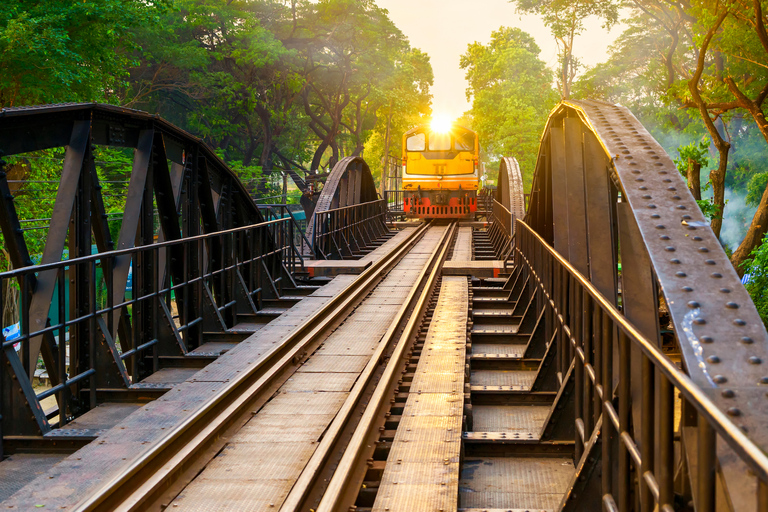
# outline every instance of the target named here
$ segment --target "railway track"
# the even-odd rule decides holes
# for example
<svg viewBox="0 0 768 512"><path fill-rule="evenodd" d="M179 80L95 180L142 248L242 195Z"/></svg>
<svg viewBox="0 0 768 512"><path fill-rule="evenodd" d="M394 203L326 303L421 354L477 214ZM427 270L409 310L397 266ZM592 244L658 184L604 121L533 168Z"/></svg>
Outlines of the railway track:
<svg viewBox="0 0 768 512"><path fill-rule="evenodd" d="M558 494L527 502L500 481L516 470L534 475L532 482L521 482L534 495L537 466L551 466L560 480L573 474L572 443L540 444L534 423L551 408L555 392L535 385L538 351L529 351L512 330L528 327L523 310L536 299L528 294L527 275L514 268L509 276L481 280L467 276L442 276L442 265L448 258L466 260L482 249L468 228L455 223L425 224L413 230L295 329L248 371L225 383L210 400L71 507L77 511L197 510L370 511L485 509L504 503L483 496L505 494L507 506L553 508Z"/></svg>
<svg viewBox="0 0 768 512"><path fill-rule="evenodd" d="M148 114L94 104L3 110L2 140L9 156L47 147L67 147L60 196L72 213L53 219L46 253L59 253L67 238L54 226L71 217L84 229L69 245L73 259L32 266L4 172L0 172L2 230L16 268L0 277L22 288L21 338L3 341L1 482L6 509L243 511L262 510L343 512L553 510L768 510L768 462L765 439L766 332L757 311L667 154L626 108L591 101L565 102L554 109L546 125L527 208L516 161L503 158L497 190L484 223L404 225L394 237L384 223L386 200L376 200L371 171L359 157L343 159L330 173L309 237L294 236L294 219L279 207L255 207L233 172L191 136ZM119 247L141 244L113 251L106 224L89 224L104 215L89 142L136 149ZM32 387L40 353L53 387L40 392ZM147 210L152 193L191 207ZM95 298L99 268L106 282L107 310ZM296 279L311 279L313 285L341 272L327 287L299 286ZM124 291L131 264L137 272L130 301ZM160 224L165 241L155 240L152 217ZM58 303L58 324L50 318L49 305ZM92 255L91 229L101 252ZM65 295L73 301L66 322Z"/></svg>
<svg viewBox="0 0 768 512"><path fill-rule="evenodd" d="M398 287L405 297L380 340L373 343L375 347L329 424L323 426L323 433L283 502L281 510L305 510L323 495L328 478L342 453L364 450L359 436L349 437L349 432L356 426L373 424L371 415L359 414L378 399L375 393L384 382L389 387L404 365L408 341L419 324L440 273L440 267L456 229L455 224L434 226L426 224L416 229L386 255L374 263L335 297L302 324L256 366L225 385L221 391L196 413L174 427L159 441L74 506L73 510L143 510L164 508L176 496L171 505L177 510L197 510L201 502L194 493L198 483L206 479L206 466L219 461L222 453L237 445L238 433L280 397L281 388L294 377L301 368L328 355L333 335L345 323L365 315L374 308L392 309L387 300L393 289L387 287L387 275L406 283L411 275L414 284ZM207 498L225 500L228 496L212 494L209 486L202 491ZM281 507L281 500L276 499L263 504L270 508ZM290 425L284 425L284 439L290 439ZM255 500L260 500L258 485L254 485Z"/></svg>

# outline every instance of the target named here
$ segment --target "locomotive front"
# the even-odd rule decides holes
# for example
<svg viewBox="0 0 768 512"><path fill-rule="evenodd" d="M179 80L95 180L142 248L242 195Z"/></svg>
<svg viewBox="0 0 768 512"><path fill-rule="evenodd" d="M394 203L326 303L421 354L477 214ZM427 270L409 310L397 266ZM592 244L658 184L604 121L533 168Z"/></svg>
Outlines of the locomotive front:
<svg viewBox="0 0 768 512"><path fill-rule="evenodd" d="M477 192L479 184L479 145L477 133L453 123L444 129L425 125L417 127L405 133L403 137L403 171L404 211L409 218L473 218L477 208Z"/></svg>

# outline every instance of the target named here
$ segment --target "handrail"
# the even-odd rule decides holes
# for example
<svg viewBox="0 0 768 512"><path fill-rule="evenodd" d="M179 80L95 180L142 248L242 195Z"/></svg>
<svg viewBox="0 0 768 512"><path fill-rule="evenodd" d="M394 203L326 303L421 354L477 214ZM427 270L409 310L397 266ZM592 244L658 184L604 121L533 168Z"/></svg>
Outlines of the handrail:
<svg viewBox="0 0 768 512"><path fill-rule="evenodd" d="M0 273L0 279L5 279L15 277L33 270L37 272L90 262L111 257L111 258L131 254L139 251L160 249L170 247L175 245L203 240L223 235L233 234L244 231L276 224L281 223L288 222L290 218L283 218L231 229L182 238L183 239L169 240L141 246L135 246L130 248L107 251L51 263L26 266Z"/></svg>
<svg viewBox="0 0 768 512"><path fill-rule="evenodd" d="M490 219L489 238L494 249L498 257L506 261L512 252L512 237L513 215L504 205L494 198L492 201L492 209L490 213Z"/></svg>
<svg viewBox="0 0 768 512"><path fill-rule="evenodd" d="M687 402L696 409L699 415L714 431L709 434L702 428L699 433L701 437L711 435L710 446L714 446L715 431L731 447L759 479L758 492L764 496L768 479L768 455L747 436L710 397L668 358L601 294L595 286L527 224L516 218L516 251L538 286L545 295L548 306L552 308L560 330L569 342L565 348L561 339L559 350L570 352L570 361L577 361L573 371L580 372L584 393L576 385L577 424L579 420L578 405L583 396L592 392L601 401L603 436L610 437L609 432L613 428L620 438L620 450L627 450L623 461L628 465L633 461L638 467L640 485L644 493L658 501L661 509L668 508L672 482L657 482L652 466L645 458L646 451L655 447L644 444L642 457L629 431L630 387L631 376L628 350L630 346L638 347L653 367L643 369L648 373L654 368L659 372L661 403L662 417L659 421L666 424L666 428L674 429L674 414L663 416L664 407L671 411L673 403L672 389L677 388ZM605 361L612 358L612 344L617 333L620 358L619 408L617 414L612 394L604 391L615 387L610 376L613 370L607 366L601 375L600 364L592 365L589 359L593 356L605 365ZM607 333L605 319L619 332L608 336L611 340L603 354L599 343L600 329L590 332L579 318L588 318L590 310L601 314L602 334ZM699 495L714 499L714 477L711 472L699 471ZM712 449L699 454L699 460L715 468L716 450ZM580 434L577 429L577 459L579 458L578 445L589 441L590 431ZM609 482L607 493L604 479L603 494L615 507ZM630 479L628 469L623 474L620 468L620 478ZM661 433L659 442L672 441L671 435L663 438ZM609 443L603 441L603 456L605 460L606 450ZM569 363L566 358L566 366L560 365L563 376ZM593 335L595 343L584 348L584 342L590 343ZM576 329L569 325L569 317L575 321ZM628 495L621 495L620 500L629 500ZM593 423L600 429L600 419ZM661 469L662 477L670 475ZM652 408L654 398L649 397ZM643 427L635 425L635 431ZM568 314L569 307L573 314Z"/></svg>
<svg viewBox="0 0 768 512"><path fill-rule="evenodd" d="M340 258L352 258L374 242L378 238L388 232L385 221L387 207L385 198L378 200L321 211L316 211L313 216L312 237L312 248L316 256L328 257L334 255Z"/></svg>
<svg viewBox="0 0 768 512"><path fill-rule="evenodd" d="M355 209L369 205L374 205L378 203L382 203L384 199L376 199L368 202L351 205L340 207L333 209L329 209L317 213L328 214L345 211L347 211Z"/></svg>
<svg viewBox="0 0 768 512"><path fill-rule="evenodd" d="M270 390L275 381L289 373L307 353L316 349L317 345L341 317L349 313L380 279L381 275L394 266L423 235L429 227L425 225L410 233L381 258L375 261L352 282L333 297L326 304L288 334L280 343L268 349L252 367L222 385L218 393L206 401L201 408L165 432L158 442L146 448L124 468L100 484L95 491L82 498L72 509L79 511L106 510L143 510L160 493L166 491L170 475L177 476L183 466L196 457L203 457L230 424L231 419L240 417L257 398Z"/></svg>
<svg viewBox="0 0 768 512"><path fill-rule="evenodd" d="M34 344L58 334L60 342L47 350L56 351L59 363L45 366L52 374L53 387L36 395L30 390L26 399L34 402L56 393L59 404L63 404L71 386L87 379L92 401L91 406L95 406L96 381L90 377L103 369L99 360L92 357L87 362L67 363L69 345L81 341L92 347L99 343L114 361L126 387L140 379L138 366L143 357L151 355L153 372L157 370L160 346L185 354L200 343L199 331L202 327L203 309L192 305L192 300L208 300L216 310L214 314L221 330L229 328L243 310L256 313L265 297L279 296L282 288L281 265L293 270L304 262L295 249L294 230L289 217L226 230L129 248L103 252L42 265L28 266L0 273L0 283L18 279L21 292L21 333L16 339L8 340L0 333L0 347L10 351L6 353L18 378L32 378L37 362L33 356ZM30 282L45 271L53 272L58 290L51 299L52 314L47 310L43 321L31 322ZM89 301L68 314L66 304L68 274L76 270L88 285ZM127 289L112 278L112 269L121 262L134 265L133 285ZM60 427L71 419L66 406L60 406ZM148 315L147 310L156 314L154 323L146 329L141 323ZM44 432L50 427L42 414L38 419ZM175 276L174 267L185 269L184 277ZM161 332L159 322L163 322L168 326ZM173 311L173 300L178 308L178 313ZM19 346L19 356L12 348Z"/></svg>

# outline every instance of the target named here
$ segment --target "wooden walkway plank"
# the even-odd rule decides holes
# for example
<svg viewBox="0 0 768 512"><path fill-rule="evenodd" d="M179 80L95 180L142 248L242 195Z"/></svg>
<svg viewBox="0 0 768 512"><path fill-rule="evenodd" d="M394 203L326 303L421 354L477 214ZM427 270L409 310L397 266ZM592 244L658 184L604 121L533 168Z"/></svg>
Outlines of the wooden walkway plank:
<svg viewBox="0 0 768 512"><path fill-rule="evenodd" d="M468 285L465 277L444 277L436 306L399 427L395 435L373 509L374 512L395 511L457 511L457 506L463 406L464 367L466 354Z"/></svg>
<svg viewBox="0 0 768 512"><path fill-rule="evenodd" d="M473 260L472 255L472 227L467 226L463 226L458 228L458 234L454 246L452 255L450 259L452 261L469 261Z"/></svg>

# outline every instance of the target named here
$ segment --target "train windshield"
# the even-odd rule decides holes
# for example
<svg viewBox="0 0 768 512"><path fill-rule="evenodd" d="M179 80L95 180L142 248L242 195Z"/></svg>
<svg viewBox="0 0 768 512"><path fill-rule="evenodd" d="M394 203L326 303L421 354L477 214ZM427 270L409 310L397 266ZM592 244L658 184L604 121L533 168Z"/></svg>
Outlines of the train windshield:
<svg viewBox="0 0 768 512"><path fill-rule="evenodd" d="M408 151L426 151L426 137L424 133L418 133L414 135L407 138L406 146Z"/></svg>
<svg viewBox="0 0 768 512"><path fill-rule="evenodd" d="M459 151L474 151L474 134L467 132L461 132L456 134L455 135L455 149Z"/></svg>
<svg viewBox="0 0 768 512"><path fill-rule="evenodd" d="M431 132L429 135L429 151L449 151L451 148L451 137L450 133Z"/></svg>

